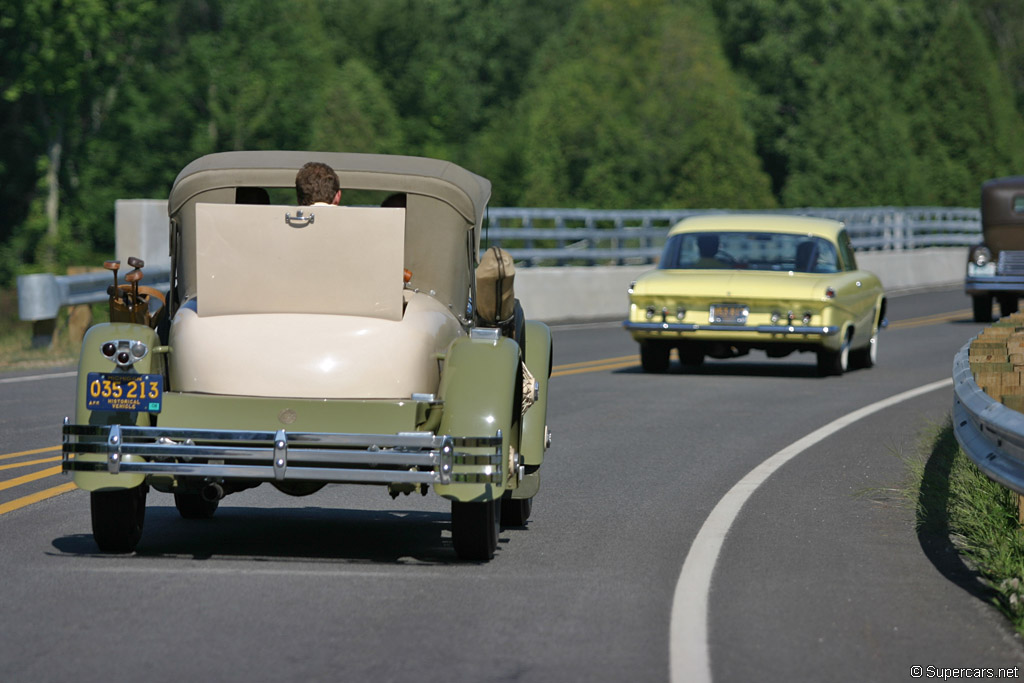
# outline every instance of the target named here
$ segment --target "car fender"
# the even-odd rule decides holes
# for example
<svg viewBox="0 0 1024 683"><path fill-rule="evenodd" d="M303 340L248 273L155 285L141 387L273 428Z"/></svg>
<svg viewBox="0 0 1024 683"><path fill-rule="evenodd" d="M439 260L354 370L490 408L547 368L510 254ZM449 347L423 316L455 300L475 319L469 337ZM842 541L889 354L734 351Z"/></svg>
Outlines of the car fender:
<svg viewBox="0 0 1024 683"><path fill-rule="evenodd" d="M537 396L534 403L526 412L523 419L521 447L524 463L529 466L537 466L542 463L547 445L547 413L548 391L552 360L552 339L550 329L546 324L536 321L527 321L526 326L525 363L537 383Z"/></svg>
<svg viewBox="0 0 1024 683"><path fill-rule="evenodd" d="M509 477L508 465L509 447L518 448L519 441L518 434L513 432L513 404L520 394L515 385L519 378L520 347L512 339L501 336L486 338L469 336L457 339L449 347L445 355L439 388L439 399L443 401L443 411L438 433L458 437L492 436L501 430L503 455L499 466L504 484L480 483L435 484L435 492L446 498L463 502L480 502L500 498L506 489L514 486L515 476ZM480 448L464 448L465 453L487 455L494 449ZM456 465L454 470L456 474L467 466Z"/></svg>
<svg viewBox="0 0 1024 683"><path fill-rule="evenodd" d="M149 414L144 412L94 412L86 408L86 398L89 372L113 372L117 366L101 352L101 347L106 341L121 340L141 341L148 346L148 354L132 366L132 370L140 374L153 373L162 373L163 356L155 351L161 344L156 332L147 326L130 323L101 323L90 328L83 339L78 368L76 408L75 420L77 424L95 424L150 425ZM79 488L90 491L132 488L143 483L145 476L140 474L91 472L75 471L74 482ZM75 460L84 461L107 462L103 454L78 454ZM142 457L126 454L122 457L124 462L145 461Z"/></svg>
<svg viewBox="0 0 1024 683"><path fill-rule="evenodd" d="M864 305L858 309L854 318L855 336L852 346L856 348L869 344L872 337L879 326L884 315L885 299L881 284L877 277L870 273L866 273L860 281L868 294L864 298Z"/></svg>

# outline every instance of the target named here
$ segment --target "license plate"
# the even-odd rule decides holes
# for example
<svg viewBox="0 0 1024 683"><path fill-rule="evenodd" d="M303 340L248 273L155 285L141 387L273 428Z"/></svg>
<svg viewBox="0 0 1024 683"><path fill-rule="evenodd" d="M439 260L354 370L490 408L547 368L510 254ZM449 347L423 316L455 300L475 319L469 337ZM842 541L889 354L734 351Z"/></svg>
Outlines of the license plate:
<svg viewBox="0 0 1024 683"><path fill-rule="evenodd" d="M715 304L710 306L709 317L709 323L742 325L746 323L749 315L749 308L741 304Z"/></svg>
<svg viewBox="0 0 1024 683"><path fill-rule="evenodd" d="M161 374L88 373L87 379L86 408L93 411L123 411L159 413L161 409L163 387Z"/></svg>

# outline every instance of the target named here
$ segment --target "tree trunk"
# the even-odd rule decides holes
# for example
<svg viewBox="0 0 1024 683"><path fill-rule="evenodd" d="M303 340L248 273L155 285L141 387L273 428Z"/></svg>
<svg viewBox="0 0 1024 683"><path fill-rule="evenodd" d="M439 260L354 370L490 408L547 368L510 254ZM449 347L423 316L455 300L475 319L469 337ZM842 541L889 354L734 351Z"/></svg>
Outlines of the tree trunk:
<svg viewBox="0 0 1024 683"><path fill-rule="evenodd" d="M56 264L56 247L59 237L58 221L59 217L59 174L62 155L62 135L58 134L50 143L47 153L48 157L48 164L46 176L47 190L46 209L47 227L44 256L47 267L52 269Z"/></svg>

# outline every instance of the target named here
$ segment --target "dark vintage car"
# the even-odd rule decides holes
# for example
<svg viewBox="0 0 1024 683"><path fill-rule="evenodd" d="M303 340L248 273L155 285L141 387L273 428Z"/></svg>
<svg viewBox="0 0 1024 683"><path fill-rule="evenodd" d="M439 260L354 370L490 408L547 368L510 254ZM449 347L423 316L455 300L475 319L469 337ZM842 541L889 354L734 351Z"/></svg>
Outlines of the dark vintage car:
<svg viewBox="0 0 1024 683"><path fill-rule="evenodd" d="M119 283L117 261L104 264L114 272L110 293L111 322L91 327L84 340L79 367L76 414L64 427L64 466L79 487L91 492L92 533L101 551L130 552L141 541L147 491L169 494L184 519L210 517L224 496L267 483L287 495L308 496L328 484L379 485L383 496L433 492L451 502L453 548L460 558L486 561L494 555L501 524L522 526L530 514L549 437L546 415L552 341L546 324L525 319L518 304L511 316L483 316L484 302L494 311L493 282L477 290L480 229L490 192L490 181L451 163L418 157L285 151L220 153L196 159L179 173L168 195L173 280L168 296L141 285L143 263L131 258ZM309 160L332 165L353 206L295 206L295 173ZM358 197L385 197L385 202L355 205Z"/></svg>
<svg viewBox="0 0 1024 683"><path fill-rule="evenodd" d="M1024 295L1024 175L988 180L981 187L981 214L983 242L970 249L966 270L965 292L972 297L974 320L978 322L990 322L993 317L993 299L998 301L1001 315L1006 316L1018 310L1020 297Z"/></svg>

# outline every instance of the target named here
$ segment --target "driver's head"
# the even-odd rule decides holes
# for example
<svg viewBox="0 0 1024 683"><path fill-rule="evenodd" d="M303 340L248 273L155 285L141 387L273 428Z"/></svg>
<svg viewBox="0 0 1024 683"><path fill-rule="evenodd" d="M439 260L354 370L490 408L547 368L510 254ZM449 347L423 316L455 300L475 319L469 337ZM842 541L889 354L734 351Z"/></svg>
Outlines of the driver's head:
<svg viewBox="0 0 1024 683"><path fill-rule="evenodd" d="M298 172L296 178L296 190L298 205L311 205L318 202L330 204L338 204L341 196L340 183L336 173L329 165L319 162L307 162Z"/></svg>
<svg viewBox="0 0 1024 683"><path fill-rule="evenodd" d="M719 244L719 237L715 234L700 234L697 238L699 252L701 257L708 258L714 257L718 250Z"/></svg>

